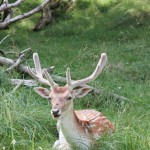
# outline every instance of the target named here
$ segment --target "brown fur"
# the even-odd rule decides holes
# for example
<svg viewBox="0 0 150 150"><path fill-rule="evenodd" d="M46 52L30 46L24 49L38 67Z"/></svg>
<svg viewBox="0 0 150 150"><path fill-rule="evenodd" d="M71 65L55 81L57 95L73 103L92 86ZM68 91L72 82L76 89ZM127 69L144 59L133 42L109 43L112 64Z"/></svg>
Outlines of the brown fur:
<svg viewBox="0 0 150 150"><path fill-rule="evenodd" d="M53 92L58 93L64 93L68 91L68 88L65 86L55 86L54 88L53 86L53 90L52 88Z"/></svg>

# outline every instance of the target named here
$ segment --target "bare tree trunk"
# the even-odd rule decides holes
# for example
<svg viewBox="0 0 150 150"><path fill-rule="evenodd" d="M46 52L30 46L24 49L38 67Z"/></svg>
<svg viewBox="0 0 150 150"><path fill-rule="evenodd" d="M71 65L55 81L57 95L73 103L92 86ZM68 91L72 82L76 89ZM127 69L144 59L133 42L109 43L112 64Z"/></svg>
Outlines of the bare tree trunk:
<svg viewBox="0 0 150 150"><path fill-rule="evenodd" d="M49 6L50 5L48 5L44 7L42 11L42 15L39 22L37 24L33 30L36 31L42 30L47 24L51 23L53 19L52 16L52 12Z"/></svg>
<svg viewBox="0 0 150 150"><path fill-rule="evenodd" d="M73 3L75 1L71 0L66 1L62 0L51 0L48 5L47 5L42 9L42 13L41 17L39 21L36 25L34 29L32 30L37 31L38 31L42 30L45 26L49 24L54 20L55 16L55 12L57 11L61 11L65 12Z"/></svg>

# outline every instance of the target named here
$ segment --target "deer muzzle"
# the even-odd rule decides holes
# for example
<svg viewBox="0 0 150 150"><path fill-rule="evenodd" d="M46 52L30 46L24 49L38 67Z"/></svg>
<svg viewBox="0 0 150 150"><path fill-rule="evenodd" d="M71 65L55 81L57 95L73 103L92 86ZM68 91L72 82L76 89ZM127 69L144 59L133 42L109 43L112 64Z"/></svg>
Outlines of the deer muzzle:
<svg viewBox="0 0 150 150"><path fill-rule="evenodd" d="M51 110L51 114L52 114L54 118L56 118L60 116L60 112L59 114L60 110L58 109L53 109Z"/></svg>

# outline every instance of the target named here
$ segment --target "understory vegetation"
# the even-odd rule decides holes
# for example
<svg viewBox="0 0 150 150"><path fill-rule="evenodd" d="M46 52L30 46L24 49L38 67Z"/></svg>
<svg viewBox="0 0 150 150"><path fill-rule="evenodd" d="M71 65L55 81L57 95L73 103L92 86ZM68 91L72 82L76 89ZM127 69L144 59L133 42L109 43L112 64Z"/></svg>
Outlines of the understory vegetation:
<svg viewBox="0 0 150 150"><path fill-rule="evenodd" d="M150 0L77 0L75 5L62 15L58 13L55 20L43 30L39 32L33 32L32 30L40 14L36 14L30 18L21 21L11 25L9 30L0 31L0 41L8 35L10 36L0 44L0 49L4 51L22 51L30 46L34 52L38 52L41 61L42 67L55 66L53 74L65 76L67 66L71 68L71 74L73 79L80 79L88 76L94 70L101 53L105 52L109 58L106 66L101 74L91 85L96 88L101 88L107 92L94 96L89 94L83 98L75 101L75 109L95 109L101 112L115 124L115 133L103 136L98 142L93 150L150 150L150 72ZM50 117L50 107L48 102L34 93L33 88L29 88L21 86L17 91L13 92L14 86L9 83L9 78L30 78L15 72L5 73L5 67L0 67L0 149L11 150L51 150L52 145L58 137L56 126L56 122ZM129 98L125 101L119 101L107 94L110 92ZM25 64L33 67L33 60L29 59ZM21 6L18 11L21 11L30 5Z"/></svg>

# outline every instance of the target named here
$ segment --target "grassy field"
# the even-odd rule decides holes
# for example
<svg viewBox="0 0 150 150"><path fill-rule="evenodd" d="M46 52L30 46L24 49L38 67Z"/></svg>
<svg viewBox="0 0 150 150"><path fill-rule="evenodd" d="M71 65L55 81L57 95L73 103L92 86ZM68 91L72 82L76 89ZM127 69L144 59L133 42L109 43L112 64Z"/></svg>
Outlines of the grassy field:
<svg viewBox="0 0 150 150"><path fill-rule="evenodd" d="M37 32L33 32L32 30L40 14L35 15L30 18L12 25L9 30L4 31L0 31L0 42L6 35L10 35L0 46L4 51L20 51L25 49L31 47L34 52L38 52L41 59L42 67L55 66L54 74L65 76L66 68L70 66L73 79L83 78L89 75L93 70L102 52L108 53L108 62L102 73L91 85L97 88L101 88L105 90L128 98L130 100L119 103L115 98L111 98L106 94L101 94L95 97L89 94L85 98L75 101L75 109L95 109L102 112L115 124L116 130L114 134L102 137L94 149L99 150L150 150L150 61L150 0L144 0L97 0L93 2L89 0L83 0L78 2L74 9L70 10L63 18L58 18L50 25L46 27L43 31ZM9 82L8 78L23 78L20 74L14 72L10 74L4 73L5 68L1 66L0 71L0 149L11 150L50 150L54 142L57 138L56 123L51 117L49 103L35 94L32 88L20 87L16 92L12 92L13 87ZM25 64L33 66L32 58ZM20 11L25 8L24 6Z"/></svg>

